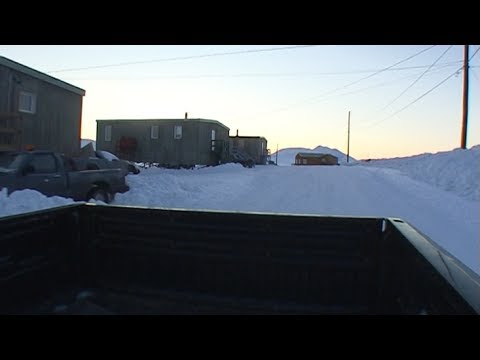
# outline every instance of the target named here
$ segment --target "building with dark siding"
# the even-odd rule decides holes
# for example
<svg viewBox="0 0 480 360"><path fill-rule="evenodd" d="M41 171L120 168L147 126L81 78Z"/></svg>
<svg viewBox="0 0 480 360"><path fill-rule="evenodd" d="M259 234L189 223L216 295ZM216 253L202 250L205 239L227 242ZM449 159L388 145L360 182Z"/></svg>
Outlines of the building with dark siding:
<svg viewBox="0 0 480 360"><path fill-rule="evenodd" d="M198 118L192 119L186 117L182 119L137 119L97 120L97 133L96 142L97 150L103 150L111 152L124 159L140 162L151 162L158 163L162 166L171 166L215 165L227 161L229 148L229 128L218 121Z"/></svg>
<svg viewBox="0 0 480 360"><path fill-rule="evenodd" d="M295 157L295 165L338 165L338 158L330 154L316 153L298 153Z"/></svg>
<svg viewBox="0 0 480 360"><path fill-rule="evenodd" d="M80 148L82 105L85 90L77 87L11 60L0 56L0 151L11 150L24 150L32 147L39 150L50 150L73 155L78 154Z"/></svg>
<svg viewBox="0 0 480 360"><path fill-rule="evenodd" d="M269 159L270 154L267 148L267 141L264 137L256 136L239 136L237 131L237 136L230 136L230 150L231 156L235 161L238 157L238 160L244 160L251 159L254 164L265 165Z"/></svg>

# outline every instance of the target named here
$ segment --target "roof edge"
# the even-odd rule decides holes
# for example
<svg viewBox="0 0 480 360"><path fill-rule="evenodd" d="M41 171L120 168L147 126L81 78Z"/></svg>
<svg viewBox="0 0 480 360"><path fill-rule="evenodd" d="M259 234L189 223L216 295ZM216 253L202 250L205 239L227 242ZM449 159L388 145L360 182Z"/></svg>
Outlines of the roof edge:
<svg viewBox="0 0 480 360"><path fill-rule="evenodd" d="M198 118L186 118L188 119L180 118L175 119L165 118L149 118L147 119L96 119L96 122L115 122L120 121L120 122L124 121L126 122L131 121L129 122L142 121L172 121L185 122L194 121L208 123L214 123L224 127L225 128L229 130L231 129L219 121L217 120Z"/></svg>
<svg viewBox="0 0 480 360"><path fill-rule="evenodd" d="M338 158L338 156L328 153L312 153L304 152L300 152L295 155L298 156L296 155L308 157L324 156L329 155Z"/></svg>
<svg viewBox="0 0 480 360"><path fill-rule="evenodd" d="M257 139L265 139L266 141L266 138L262 136L242 136L230 135L229 137L233 139L234 138L240 138Z"/></svg>
<svg viewBox="0 0 480 360"><path fill-rule="evenodd" d="M65 82L61 80L51 76L29 67L24 65L2 56L0 56L0 65L7 67L46 82L77 94L83 96L85 96L86 91L85 90Z"/></svg>

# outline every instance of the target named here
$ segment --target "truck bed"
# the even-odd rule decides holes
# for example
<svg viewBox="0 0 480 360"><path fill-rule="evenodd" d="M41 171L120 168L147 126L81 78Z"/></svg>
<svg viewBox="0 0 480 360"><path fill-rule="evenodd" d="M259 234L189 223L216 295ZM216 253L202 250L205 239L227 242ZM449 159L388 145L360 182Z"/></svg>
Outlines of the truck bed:
<svg viewBox="0 0 480 360"><path fill-rule="evenodd" d="M199 211L76 204L59 208L0 219L0 293L0 313L13 314L480 314L480 277L446 251L401 219L330 217L300 215Z"/></svg>
<svg viewBox="0 0 480 360"><path fill-rule="evenodd" d="M15 314L24 315L213 315L228 315L295 314L331 314L335 315L368 314L368 307L348 308L333 306L308 305L278 300L261 300L254 298L245 298L176 290L128 289L107 289L94 289L70 291L54 294L31 307L22 308Z"/></svg>

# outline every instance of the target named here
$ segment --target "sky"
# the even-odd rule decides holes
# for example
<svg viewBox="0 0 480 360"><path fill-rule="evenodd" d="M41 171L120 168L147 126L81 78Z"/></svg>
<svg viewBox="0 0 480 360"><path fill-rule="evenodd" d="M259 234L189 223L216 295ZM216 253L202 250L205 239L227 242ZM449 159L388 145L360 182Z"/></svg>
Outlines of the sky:
<svg viewBox="0 0 480 360"><path fill-rule="evenodd" d="M230 135L244 135L265 137L272 153L277 149L299 147L312 149L320 145L347 153L347 134L348 112L351 111L350 155L358 159L373 158L387 158L451 150L460 147L462 111L463 76L460 70L463 64L463 45L351 45L296 46L292 45L193 45L135 45L131 46L113 45L0 45L0 55L60 79L85 90L82 120L82 138L96 139L96 119L143 118L183 118L186 111L190 117L218 120L230 128ZM471 45L469 108L467 147L480 144L480 62L479 45Z"/></svg>
<svg viewBox="0 0 480 360"><path fill-rule="evenodd" d="M143 169L139 175L128 175L126 180L130 187L128 192L116 195L112 205L237 211L352 216L396 217L405 220L480 275L480 178L479 173L480 145L468 150L459 149L446 152L395 159L365 162L356 161L338 166L288 166L294 162L294 153L292 149L279 152L278 163L286 166L269 165L244 168L238 164L228 164L191 170L179 170L156 168ZM17 191L8 196L4 188L0 193L0 217L73 203L73 200L59 197L47 197L34 190Z"/></svg>

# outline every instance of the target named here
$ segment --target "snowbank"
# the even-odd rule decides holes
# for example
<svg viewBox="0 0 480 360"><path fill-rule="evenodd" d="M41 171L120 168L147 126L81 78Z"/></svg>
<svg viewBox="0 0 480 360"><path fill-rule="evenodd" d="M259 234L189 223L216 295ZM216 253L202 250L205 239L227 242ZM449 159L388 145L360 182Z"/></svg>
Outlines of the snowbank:
<svg viewBox="0 0 480 360"><path fill-rule="evenodd" d="M58 196L48 197L35 190L30 190L28 189L14 192L9 196L7 196L7 189L2 189L0 192L0 217L24 213L29 212L66 205L75 203L72 199L68 199Z"/></svg>
<svg viewBox="0 0 480 360"><path fill-rule="evenodd" d="M414 156L399 158L372 160L368 162L361 162L362 165L369 166L390 168L399 170L404 174L413 179L424 182L447 191L452 192L464 198L476 201L480 201L480 144L468 149L455 149L451 151L439 152L434 154L428 153Z"/></svg>

